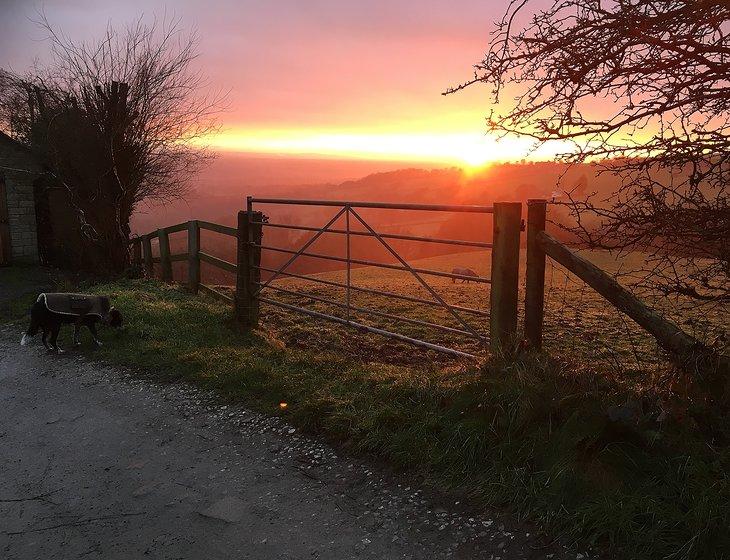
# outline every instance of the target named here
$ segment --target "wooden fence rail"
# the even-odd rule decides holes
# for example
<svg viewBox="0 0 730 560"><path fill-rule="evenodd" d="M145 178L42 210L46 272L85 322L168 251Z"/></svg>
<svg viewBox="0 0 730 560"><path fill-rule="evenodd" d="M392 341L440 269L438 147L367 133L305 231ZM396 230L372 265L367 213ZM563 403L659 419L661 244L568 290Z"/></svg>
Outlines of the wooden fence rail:
<svg viewBox="0 0 730 560"><path fill-rule="evenodd" d="M201 230L206 230L236 238L240 254L243 239L244 250L249 238L260 244L262 215L258 212L254 213L254 221L259 223L248 224L247 212L243 211L239 213L239 227L235 228L201 220L193 220L170 226L130 240L133 264L150 276L154 275L154 264L159 263L163 281L173 282L172 262L188 262L188 274L187 287L193 294L201 291L225 301L235 303L237 316L245 326L255 325L258 319L258 300L252 296L254 292L246 288L251 282L258 283L260 278L260 249L254 250L251 258L238 259L242 266L224 260L201 250L200 238ZM233 298L201 282L201 261L237 275L237 292ZM170 250L169 234L187 231L187 252L172 254ZM154 237L158 239L160 257L154 257L152 253L152 241Z"/></svg>

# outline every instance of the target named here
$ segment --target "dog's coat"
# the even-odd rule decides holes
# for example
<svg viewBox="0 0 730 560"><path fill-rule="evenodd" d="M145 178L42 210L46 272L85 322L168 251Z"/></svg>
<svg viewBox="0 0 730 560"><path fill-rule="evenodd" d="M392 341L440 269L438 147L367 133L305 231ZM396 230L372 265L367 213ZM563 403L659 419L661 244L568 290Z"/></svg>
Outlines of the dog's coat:
<svg viewBox="0 0 730 560"><path fill-rule="evenodd" d="M96 323L100 321L114 327L121 326L122 321L121 314L110 305L109 298L102 296L96 296L81 294L55 293L41 293L31 309L31 324L21 340L21 345L26 345L31 337L35 336L38 330L42 330L42 341L46 348L60 352L56 342L62 324L74 324L74 344L79 344L80 327L85 326L89 329L96 344L101 346L96 329ZM50 333L50 340L46 340Z"/></svg>
<svg viewBox="0 0 730 560"><path fill-rule="evenodd" d="M55 313L77 317L82 316L94 316L101 320L105 320L108 316L111 308L109 299L104 296L95 296L83 294L67 293L41 293L37 301L45 304L48 310Z"/></svg>

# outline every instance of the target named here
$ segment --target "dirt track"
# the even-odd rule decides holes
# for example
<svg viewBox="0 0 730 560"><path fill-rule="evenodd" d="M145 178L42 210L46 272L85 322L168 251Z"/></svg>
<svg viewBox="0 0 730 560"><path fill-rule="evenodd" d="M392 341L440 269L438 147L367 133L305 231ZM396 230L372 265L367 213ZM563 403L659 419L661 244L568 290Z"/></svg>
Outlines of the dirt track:
<svg viewBox="0 0 730 560"><path fill-rule="evenodd" d="M36 344L23 349L18 345L19 333L2 326L0 334L0 555L7 560L49 558L190 558L250 558L254 559L347 558L485 558L548 558L554 550L541 548L526 528L519 529L502 518L465 513L457 503L440 504L404 482L382 475L365 465L339 457L333 450L302 436L281 421L238 408L221 406L210 396L188 386L150 384L115 369L91 363L72 352L62 356L49 355Z"/></svg>

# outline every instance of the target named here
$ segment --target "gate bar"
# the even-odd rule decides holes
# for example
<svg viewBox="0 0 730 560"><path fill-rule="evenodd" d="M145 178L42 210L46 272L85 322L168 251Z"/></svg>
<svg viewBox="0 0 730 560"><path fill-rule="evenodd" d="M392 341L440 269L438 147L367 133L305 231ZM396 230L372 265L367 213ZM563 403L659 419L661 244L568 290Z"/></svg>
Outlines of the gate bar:
<svg viewBox="0 0 730 560"><path fill-rule="evenodd" d="M395 320L436 329L477 339L483 341L488 341L487 337L480 335L476 336L471 332L421 320L400 316L366 308L354 306L350 306L337 301L322 297L274 286L268 286L267 289L271 289L288 294L310 299L342 308L347 308L349 321L349 310L357 312Z"/></svg>
<svg viewBox="0 0 730 560"><path fill-rule="evenodd" d="M349 289L353 290L411 302L439 307L442 307L437 301L408 296L391 292L371 289L351 285ZM346 288L346 284L325 280L311 276L302 275L288 272L282 272L280 276L284 276L307 280L335 287ZM451 304L447 304L451 307L458 310L488 317L490 312ZM276 272L275 269L259 266L258 269L269 272Z"/></svg>
<svg viewBox="0 0 730 560"><path fill-rule="evenodd" d="M431 295L435 299L460 323L468 330L472 332L476 337L480 336L476 330L441 298L438 294L419 274L416 269L412 267L384 240L378 234L356 211L351 209L353 215L365 228L376 236L380 242L419 282Z"/></svg>
<svg viewBox="0 0 730 560"><path fill-rule="evenodd" d="M493 206L463 205L439 205L417 204L380 203L370 202L357 202L322 200L308 200L265 198L252 198L248 199L253 203L282 204L342 207L347 206L351 208L373 208L384 209L407 210L439 211L450 212L493 213L494 209Z"/></svg>
<svg viewBox="0 0 730 560"><path fill-rule="evenodd" d="M260 301L311 316L328 320L352 327L356 329L403 341L418 346L427 348L436 351L470 359L478 359L475 355L419 340L408 337L407 336L362 324L354 321L349 321L335 316L301 308L268 298L259 296Z"/></svg>
<svg viewBox="0 0 730 560"><path fill-rule="evenodd" d="M350 321L351 289L351 247L350 209L348 205L346 208L346 256L347 260L346 271L346 298L347 320Z"/></svg>
<svg viewBox="0 0 730 560"><path fill-rule="evenodd" d="M490 243L462 240L432 238L425 237L396 234L380 233L382 238L433 243L484 248L492 248L494 244ZM268 227L297 230L302 231L319 231L320 228L305 226L275 223L265 222L254 222ZM369 232L355 231L350 231L349 234L353 235L369 237L376 237ZM329 229L326 233L343 234L347 234L347 230Z"/></svg>
<svg viewBox="0 0 730 560"><path fill-rule="evenodd" d="M306 254L305 250L311 245L336 222L339 218L348 208L343 207L320 231L313 236L297 251L291 251L288 253L293 255L288 261L279 268L277 272L262 285L253 296L256 297L261 291L265 287L283 272L301 255ZM248 212L251 222L253 213L252 208L254 200L251 196L248 199ZM260 243L256 244L253 239L249 235L249 245L263 249L264 245ZM253 263L249 263L249 266L253 267Z"/></svg>
<svg viewBox="0 0 730 560"><path fill-rule="evenodd" d="M350 259L350 263L362 265L409 272L414 272L428 275L473 281L479 283L491 283L491 280L481 277L475 277L456 274L428 269L424 269L401 266L397 265L357 259ZM316 258L341 262L348 262L347 258L292 250L260 244L253 244L258 248L295 255Z"/></svg>

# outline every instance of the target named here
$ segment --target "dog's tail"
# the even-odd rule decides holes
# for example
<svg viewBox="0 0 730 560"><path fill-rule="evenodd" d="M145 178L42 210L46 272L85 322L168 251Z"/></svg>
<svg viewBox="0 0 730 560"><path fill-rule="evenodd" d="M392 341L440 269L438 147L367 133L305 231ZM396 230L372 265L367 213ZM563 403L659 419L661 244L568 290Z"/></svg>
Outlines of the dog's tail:
<svg viewBox="0 0 730 560"><path fill-rule="evenodd" d="M23 334L20 342L21 346L25 346L29 343L31 338L35 336L38 333L40 326L38 322L34 316L34 309L31 309L31 321L27 331ZM41 294L38 299L37 302L45 301L45 294Z"/></svg>
<svg viewBox="0 0 730 560"><path fill-rule="evenodd" d="M20 344L25 347L30 341L31 338L35 336L38 332L39 326L36 322L31 320L31 323L27 331L23 335Z"/></svg>

